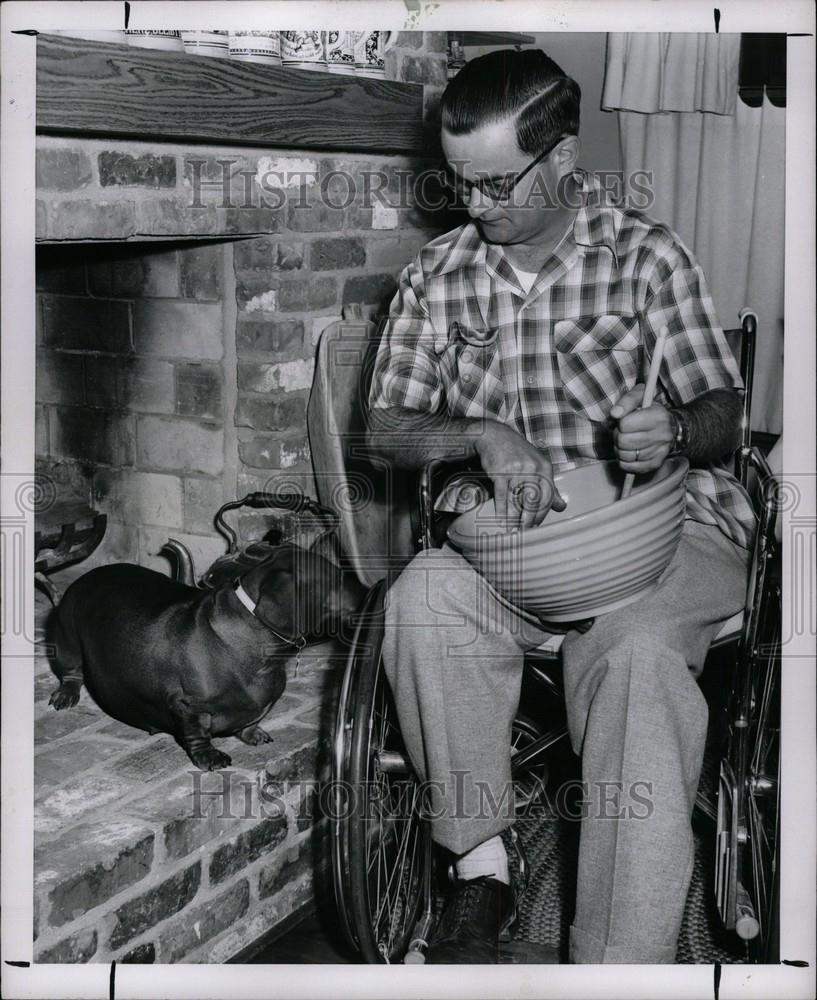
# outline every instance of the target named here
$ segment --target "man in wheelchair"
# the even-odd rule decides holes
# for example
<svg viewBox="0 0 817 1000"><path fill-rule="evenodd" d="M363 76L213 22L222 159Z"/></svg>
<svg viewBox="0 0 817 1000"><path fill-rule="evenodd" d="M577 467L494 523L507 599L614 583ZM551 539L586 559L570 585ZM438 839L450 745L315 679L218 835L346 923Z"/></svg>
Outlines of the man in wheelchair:
<svg viewBox="0 0 817 1000"><path fill-rule="evenodd" d="M573 963L672 963L694 860L691 815L704 753L708 708L696 681L716 630L743 605L755 518L747 494L719 462L734 451L740 435L740 374L716 318L702 271L675 233L641 213L605 204L595 178L577 168L580 89L543 51L496 52L471 61L449 84L442 98L442 141L449 179L471 220L428 244L403 271L378 352L371 385L369 443L375 452L401 467L420 468L434 459L475 458L490 481L498 510L511 527L528 528L565 505L553 484L554 471L615 457L626 472L647 473L679 453L689 458L687 510L681 542L657 589L637 602L567 631L562 649L569 736L582 764L588 807L582 819L576 905L569 946ZM388 594L383 658L407 748L418 774L441 791L432 822L432 839L456 855L456 886L429 946L428 962L497 962L499 932L515 913L515 894L500 833L514 822L507 809L485 807L509 801L511 723L518 704L524 656L556 630L504 601L452 547L420 552L393 583ZM641 376L662 326L668 328L661 382L652 405L643 409ZM611 787L619 790L615 820L604 803ZM627 809L646 794L649 808Z"/></svg>

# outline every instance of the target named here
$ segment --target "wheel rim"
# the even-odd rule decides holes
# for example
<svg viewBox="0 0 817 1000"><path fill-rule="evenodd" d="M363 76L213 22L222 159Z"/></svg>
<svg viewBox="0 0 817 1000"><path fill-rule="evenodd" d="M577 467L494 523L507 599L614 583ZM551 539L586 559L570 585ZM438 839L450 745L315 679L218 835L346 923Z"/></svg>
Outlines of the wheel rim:
<svg viewBox="0 0 817 1000"><path fill-rule="evenodd" d="M724 748L718 800L716 889L719 909L725 927L745 937L746 954L751 962L777 962L778 880L780 725L779 593L773 597L745 647L751 651L746 659L740 656L733 663L730 693L723 706L727 738ZM768 638L764 647L759 645L758 635Z"/></svg>
<svg viewBox="0 0 817 1000"><path fill-rule="evenodd" d="M750 949L758 960L768 960L771 943L771 923L774 918L776 878L777 874L777 851L780 785L779 780L779 674L775 657L765 660L761 681L754 693L754 705L753 742L746 783L746 823L749 852L745 862L751 867L748 873L753 891L753 899L760 930Z"/></svg>
<svg viewBox="0 0 817 1000"><path fill-rule="evenodd" d="M421 812L420 787L410 765L396 723L396 712L381 661L384 626L383 597L386 587L375 587L367 600L363 616L367 624L357 633L349 667L350 678L345 690L347 701L342 707L343 724L338 720L335 754L336 777L348 799L343 819L335 825L337 845L336 895L342 902L354 945L368 964L399 961L409 944L424 899L429 899L431 848L430 829Z"/></svg>
<svg viewBox="0 0 817 1000"><path fill-rule="evenodd" d="M362 638L366 616L377 597L374 587L365 602L350 648L340 694L334 736L332 763L332 780L334 815L331 822L333 883L336 903L342 929L349 944L356 950L360 950L360 943L355 930L355 920L347 890L350 875L349 834L346 795L348 783L351 741L351 732L354 722L353 705L359 668L359 659L356 653Z"/></svg>
<svg viewBox="0 0 817 1000"><path fill-rule="evenodd" d="M400 757L407 762L404 744L394 723L395 711L385 677L378 676L370 723L371 740L366 783L366 807L373 820L370 833L366 840L366 866L372 937L378 952L389 962L403 955L420 912L426 867L430 862L430 832L423 816L422 789L408 763L404 772L383 770L379 762L381 757L389 753L391 765Z"/></svg>

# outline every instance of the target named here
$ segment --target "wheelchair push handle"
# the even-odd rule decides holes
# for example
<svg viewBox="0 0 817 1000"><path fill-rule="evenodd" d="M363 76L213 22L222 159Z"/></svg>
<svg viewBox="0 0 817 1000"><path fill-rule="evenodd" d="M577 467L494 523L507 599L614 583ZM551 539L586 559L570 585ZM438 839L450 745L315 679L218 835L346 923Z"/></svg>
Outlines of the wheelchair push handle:
<svg viewBox="0 0 817 1000"><path fill-rule="evenodd" d="M738 315L739 321L744 332L752 336L756 333L758 320L756 312L749 307L745 307L740 310Z"/></svg>
<svg viewBox="0 0 817 1000"><path fill-rule="evenodd" d="M322 505L308 497L298 493L280 493L257 491L246 494L242 499L226 502L217 512L214 519L215 527L228 543L230 553L235 552L238 544L237 533L224 520L224 514L228 511L248 507L255 509L281 509L296 513L309 513L328 521L333 525L337 524L338 516L333 510Z"/></svg>
<svg viewBox="0 0 817 1000"><path fill-rule="evenodd" d="M299 513L306 512L334 519L336 516L335 512L308 497L295 493L251 492L239 504L256 509L277 508Z"/></svg>

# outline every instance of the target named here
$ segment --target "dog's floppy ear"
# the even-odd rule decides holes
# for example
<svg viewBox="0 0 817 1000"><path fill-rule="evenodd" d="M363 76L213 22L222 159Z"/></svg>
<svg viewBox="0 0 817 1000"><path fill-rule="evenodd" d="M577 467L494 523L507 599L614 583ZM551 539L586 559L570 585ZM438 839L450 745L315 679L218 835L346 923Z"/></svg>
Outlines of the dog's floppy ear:
<svg viewBox="0 0 817 1000"><path fill-rule="evenodd" d="M253 571L251 596L256 600L256 613L261 621L287 635L313 636L324 632L327 621L335 612L337 593L342 589L343 575L338 565L320 553L292 544L288 544L277 549L273 556L258 565Z"/></svg>
<svg viewBox="0 0 817 1000"><path fill-rule="evenodd" d="M343 556L339 538L336 529L332 528L317 537L310 547L310 551L325 558L337 566L341 566Z"/></svg>
<svg viewBox="0 0 817 1000"><path fill-rule="evenodd" d="M283 545L272 550L269 555L252 568L243 579L244 588L256 603L256 616L262 621L287 634L299 631L298 623L299 611L297 606L296 563L297 555L295 545Z"/></svg>

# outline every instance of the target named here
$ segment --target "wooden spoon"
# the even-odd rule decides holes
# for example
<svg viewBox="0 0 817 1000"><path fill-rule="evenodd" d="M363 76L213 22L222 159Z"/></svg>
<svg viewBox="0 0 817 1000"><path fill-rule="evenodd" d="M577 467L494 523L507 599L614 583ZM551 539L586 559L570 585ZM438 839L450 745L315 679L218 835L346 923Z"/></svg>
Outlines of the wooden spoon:
<svg viewBox="0 0 817 1000"><path fill-rule="evenodd" d="M665 342L668 335L668 326L663 326L659 332L650 365L641 409L648 408L652 404L664 351ZM631 493L635 477L635 473L627 473L625 477L619 500L626 499Z"/></svg>

